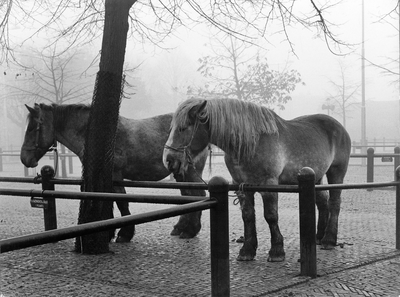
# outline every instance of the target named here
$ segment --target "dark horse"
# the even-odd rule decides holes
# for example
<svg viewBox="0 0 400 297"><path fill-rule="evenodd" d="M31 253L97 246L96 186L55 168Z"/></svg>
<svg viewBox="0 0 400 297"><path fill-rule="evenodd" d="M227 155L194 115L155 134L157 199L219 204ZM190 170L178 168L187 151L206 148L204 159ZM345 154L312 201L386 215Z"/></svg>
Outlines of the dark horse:
<svg viewBox="0 0 400 297"><path fill-rule="evenodd" d="M115 149L113 179L118 180L128 179L135 180L157 181L166 177L171 173L163 166L162 159L163 148L168 137L172 114L166 114L140 120L127 119L123 117L119 118ZM38 162L53 144L55 140L61 143L83 160L85 133L88 122L90 107L86 105L55 105L35 104L33 108L27 106L29 111L27 128L20 155L22 163L28 167L36 167ZM201 229L201 212L182 215L170 235L178 235L182 238L193 238ZM195 170L193 165L184 176L175 175L176 181L200 182L207 156L207 148L194 160ZM134 234L134 225L120 229L116 242L129 242ZM129 215L129 204L125 202L116 202L122 216ZM205 196L205 191L187 190L181 190L182 195L200 195ZM125 189L121 187L114 187L114 192L125 193Z"/></svg>
<svg viewBox="0 0 400 297"><path fill-rule="evenodd" d="M298 172L304 167L311 167L315 171L317 184L321 183L325 173L329 183L342 183L347 170L351 146L350 137L342 125L334 119L323 114L304 116L286 121L267 108L237 100L217 99L208 101L195 99L184 101L179 107L173 117L170 135L164 149L163 160L165 166L172 172L181 174L188 169L188 159L195 158L211 143L224 150L226 164L235 184L244 183L262 185L296 184ZM318 224L316 237L319 244L327 250L336 247L341 196L341 190L330 190L329 200L326 192L317 192L316 202L319 212ZM258 243L255 224L254 192L243 192L238 194L244 223L244 244L239 253L238 260L252 260L255 256ZM264 216L269 226L271 234L271 245L268 261L283 261L285 257L282 237L278 224L278 193L261 192L264 208Z"/></svg>

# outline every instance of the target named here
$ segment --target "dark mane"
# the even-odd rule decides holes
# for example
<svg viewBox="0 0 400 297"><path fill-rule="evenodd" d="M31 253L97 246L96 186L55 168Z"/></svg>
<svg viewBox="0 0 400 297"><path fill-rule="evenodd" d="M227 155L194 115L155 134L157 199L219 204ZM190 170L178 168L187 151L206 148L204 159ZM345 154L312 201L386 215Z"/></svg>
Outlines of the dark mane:
<svg viewBox="0 0 400 297"><path fill-rule="evenodd" d="M57 129L64 126L66 121L70 118L71 115L75 115L79 113L84 112L86 113L90 111L90 105L80 104L54 104L54 103L50 105L45 104L41 103L43 104L40 104L40 108L44 111L49 111L53 112L53 122L55 129Z"/></svg>

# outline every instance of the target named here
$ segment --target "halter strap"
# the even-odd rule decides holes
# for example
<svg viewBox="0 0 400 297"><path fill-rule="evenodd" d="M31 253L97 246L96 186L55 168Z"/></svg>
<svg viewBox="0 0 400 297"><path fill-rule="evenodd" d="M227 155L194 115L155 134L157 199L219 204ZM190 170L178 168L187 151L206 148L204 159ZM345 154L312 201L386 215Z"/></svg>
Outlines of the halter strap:
<svg viewBox="0 0 400 297"><path fill-rule="evenodd" d="M201 176L197 171L194 161L189 149L194 138L195 132L197 131L199 124L199 120L197 116L196 119L195 123L190 140L188 144L184 146L178 147L173 147L166 144L163 147L177 152L183 153L189 165L191 165L193 168L198 177L203 181L203 183L207 184L207 183Z"/></svg>
<svg viewBox="0 0 400 297"><path fill-rule="evenodd" d="M37 121L36 130L35 128L36 133L35 138L35 143L34 147L23 147L24 150L31 151L39 149L44 149L39 146L41 125L43 124L43 121L40 117ZM58 158L57 141L55 136L54 113L54 109L53 111L53 144L47 149L47 153L48 152L54 151L56 155L55 157L56 159L56 163L53 177L55 176L58 169Z"/></svg>

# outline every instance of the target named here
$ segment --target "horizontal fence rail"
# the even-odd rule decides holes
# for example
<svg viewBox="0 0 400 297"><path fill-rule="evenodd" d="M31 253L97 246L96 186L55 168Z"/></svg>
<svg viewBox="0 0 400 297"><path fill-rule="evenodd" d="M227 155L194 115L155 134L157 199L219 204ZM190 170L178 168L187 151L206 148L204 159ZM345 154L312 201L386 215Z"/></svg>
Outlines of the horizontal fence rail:
<svg viewBox="0 0 400 297"><path fill-rule="evenodd" d="M0 252L3 253L18 249L30 247L72 238L97 232L105 231L114 228L119 228L130 224L134 224L136 225L167 218L195 211L208 209L215 206L217 202L212 200L204 200L189 203L181 206L178 206L163 210L153 211L141 214L124 216L123 217L88 223L71 227L61 229L51 230L41 233L32 234L9 239L1 240L0 243Z"/></svg>
<svg viewBox="0 0 400 297"><path fill-rule="evenodd" d="M68 191L37 190L6 189L0 187L0 195L33 197L52 198L74 200L93 200L116 201L121 201L141 203L166 204L183 204L191 202L197 202L203 200L204 196L169 196L163 195L143 194L139 195L135 194L113 193L80 192Z"/></svg>

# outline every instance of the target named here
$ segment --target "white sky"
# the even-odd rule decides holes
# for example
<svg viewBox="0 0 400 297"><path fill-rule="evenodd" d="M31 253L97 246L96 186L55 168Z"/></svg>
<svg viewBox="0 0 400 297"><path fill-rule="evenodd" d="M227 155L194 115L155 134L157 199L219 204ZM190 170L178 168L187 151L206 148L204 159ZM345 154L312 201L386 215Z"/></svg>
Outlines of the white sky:
<svg viewBox="0 0 400 297"><path fill-rule="evenodd" d="M331 27L332 31L338 34L338 39L353 45L350 49L342 47L342 52L350 54L343 56L336 56L330 52L323 39L315 37L316 29L308 30L303 27L290 28L288 32L290 39L294 46L295 56L291 51L283 35L270 34L267 59L271 67L275 69L283 68L288 61L290 66L301 73L305 86L299 86L293 94L293 101L288 103L285 110L280 114L287 119L303 114L321 112L321 106L330 93L334 93L330 81L334 81L340 78L339 61L343 61L348 68L345 78L355 85L361 85L361 4L361 0L347 0L329 10L325 18L338 25ZM395 1L371 1L365 0L365 48L366 58L376 63L384 62L387 56L395 59L399 52L399 38L398 31L388 25L378 21L380 17L393 9L396 5ZM176 52L182 53L185 57L186 63L192 64L195 70L197 59L207 52L207 48L203 45L209 41L204 37L205 31L200 32L200 27L193 30L178 30L179 38L171 38L165 43L177 47ZM395 78L382 75L381 71L369 65L366 69L366 100L384 101L389 100L399 100L398 86L389 83ZM126 59L131 65L145 60L142 69L153 68L159 71L168 55L165 51L130 43L128 47ZM174 111L177 102L171 102L165 106L165 112Z"/></svg>

